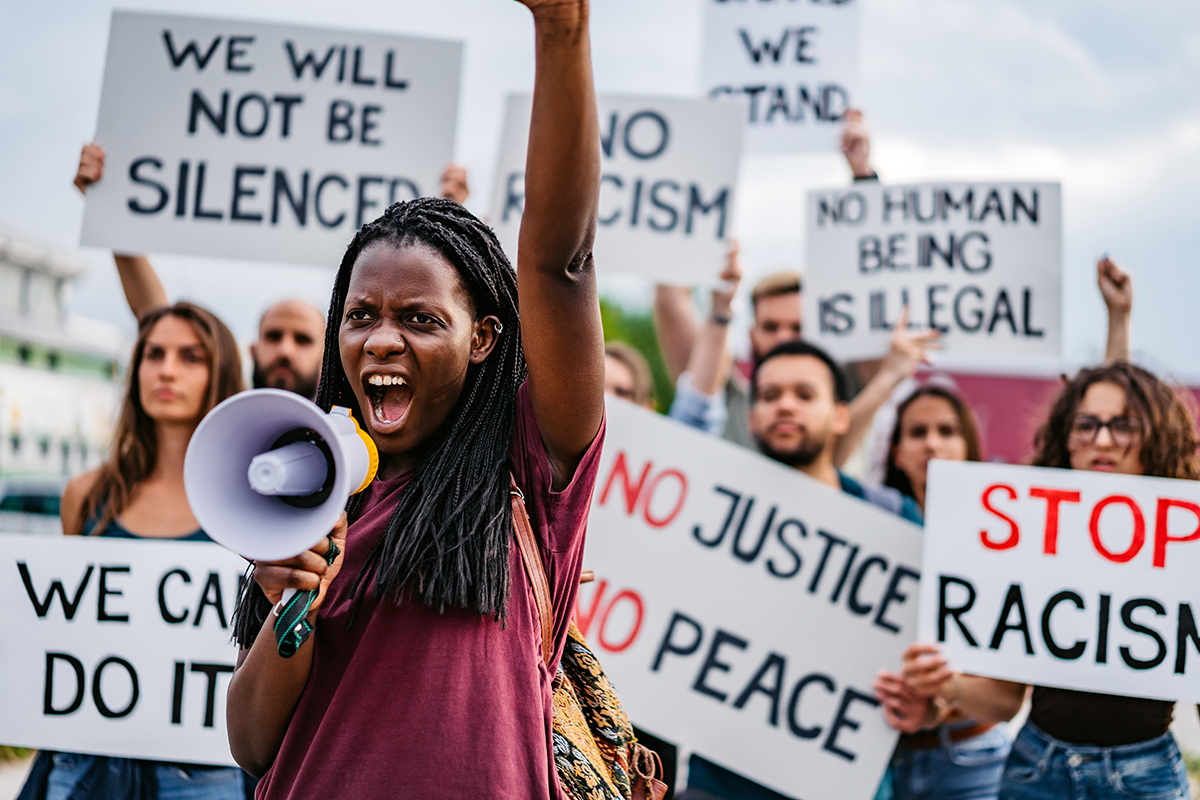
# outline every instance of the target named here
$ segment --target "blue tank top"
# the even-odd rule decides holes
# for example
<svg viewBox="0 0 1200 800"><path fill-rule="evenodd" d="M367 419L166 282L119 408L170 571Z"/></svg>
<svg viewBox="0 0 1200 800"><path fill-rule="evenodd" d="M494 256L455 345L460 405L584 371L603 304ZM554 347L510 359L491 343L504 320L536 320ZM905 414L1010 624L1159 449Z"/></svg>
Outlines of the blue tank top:
<svg viewBox="0 0 1200 800"><path fill-rule="evenodd" d="M97 533L94 533L100 514L94 514L83 525L83 535L93 535L105 537L134 539L161 538L170 541L190 541L209 542L213 541L201 528L185 535L176 537L146 537L135 534L122 526L116 518L109 522L104 529Z"/></svg>

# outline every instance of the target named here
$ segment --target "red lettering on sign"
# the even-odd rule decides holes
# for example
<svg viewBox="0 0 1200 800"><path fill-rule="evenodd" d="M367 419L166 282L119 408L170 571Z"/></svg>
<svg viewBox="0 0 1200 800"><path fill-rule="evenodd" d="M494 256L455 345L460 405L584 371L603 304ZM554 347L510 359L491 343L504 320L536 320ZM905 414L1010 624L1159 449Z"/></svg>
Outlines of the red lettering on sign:
<svg viewBox="0 0 1200 800"><path fill-rule="evenodd" d="M1094 546L1099 553L1107 559L1115 563L1125 563L1133 559L1143 546L1145 538L1145 521L1141 510L1134 499L1128 496L1120 495L1113 495L1104 498L1096 504L1092 512L1089 525L1089 529ZM1109 550L1102 542L1099 530L1099 521L1103 510L1113 504L1124 504L1131 510L1133 517L1133 536L1129 547L1123 552L1115 553Z"/></svg>
<svg viewBox="0 0 1200 800"><path fill-rule="evenodd" d="M652 463L648 461L643 468L636 484L632 484L625 453L621 450L617 455L611 472L600 496L599 505L605 505L614 482L619 473L622 477L622 484L624 492L626 511L627 515L633 515L643 488L651 471Z"/></svg>
<svg viewBox="0 0 1200 800"><path fill-rule="evenodd" d="M618 593L609 604L601 619L597 642L606 650L613 653L619 653L629 648L637 638L644 618L644 603L638 594L632 590L626 589ZM635 615L634 624L625 639L618 643L610 643L606 637L607 623L612 611L623 599L633 604Z"/></svg>
<svg viewBox="0 0 1200 800"><path fill-rule="evenodd" d="M991 494L997 490L1004 490L1008 495L1010 500L1015 500L1018 492L1011 486L1003 484L993 484L984 490L981 497L981 501L984 508L1007 523L1010 527L1010 533L1007 539L997 542L992 540L989 533L986 529L980 531L980 537L984 546L990 549L997 550L1011 549L1019 542L1019 527L1015 520L997 509L992 505Z"/></svg>
<svg viewBox="0 0 1200 800"><path fill-rule="evenodd" d="M670 469L664 471L657 476L651 484L643 510L644 517L647 523L653 527L661 528L670 524L681 511L686 497L687 489L687 479L679 470ZM656 490L663 479L669 477L675 477L679 483L679 494L672 511L664 517L658 518L653 517L651 511L651 503L655 495Z"/></svg>
<svg viewBox="0 0 1200 800"><path fill-rule="evenodd" d="M1064 502L1079 503L1081 498L1080 492L1066 490L1035 487L1030 488L1030 497L1047 500L1046 519L1044 533L1044 554L1049 555L1055 555L1057 551L1057 542L1059 527L1059 518L1060 504Z"/></svg>
<svg viewBox="0 0 1200 800"><path fill-rule="evenodd" d="M640 632L644 618L644 603L639 593L631 589L622 589L606 603L604 599L609 583L602 579L597 581L589 606L585 609L582 604L582 592L577 596L574 616L576 624L581 634L587 638L592 622L598 619L597 643L607 651L617 653L628 649L636 640ZM632 605L634 620L631 628L623 640L613 642L609 640L607 625L612 612L622 601Z"/></svg>
<svg viewBox="0 0 1200 800"><path fill-rule="evenodd" d="M601 604L608 585L606 580L600 579L596 583L589 608L585 610L582 604L582 591L577 594L574 618L581 634L586 638L592 622Z"/></svg>
<svg viewBox="0 0 1200 800"><path fill-rule="evenodd" d="M1200 507L1188 501L1165 498L1159 498L1157 502L1153 567L1165 568L1166 546L1168 542L1186 542L1200 539ZM1197 526L1193 532L1185 536L1171 536L1168 531L1168 513L1171 508L1180 508L1191 512L1197 517Z"/></svg>

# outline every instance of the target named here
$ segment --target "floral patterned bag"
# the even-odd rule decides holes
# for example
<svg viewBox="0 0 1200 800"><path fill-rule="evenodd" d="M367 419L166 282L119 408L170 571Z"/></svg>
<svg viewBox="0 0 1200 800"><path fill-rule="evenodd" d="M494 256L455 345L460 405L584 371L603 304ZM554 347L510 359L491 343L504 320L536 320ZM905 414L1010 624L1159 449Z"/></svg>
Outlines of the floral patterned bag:
<svg viewBox="0 0 1200 800"><path fill-rule="evenodd" d="M556 768L562 789L570 800L662 800L668 787L654 776L661 774L661 765L656 754L638 742L617 694L573 620L569 624L564 652L553 682L552 742ZM520 491L513 480L511 487L514 526L517 541L536 599L542 632L543 656L548 664L551 656L553 620L551 609L549 585Z"/></svg>

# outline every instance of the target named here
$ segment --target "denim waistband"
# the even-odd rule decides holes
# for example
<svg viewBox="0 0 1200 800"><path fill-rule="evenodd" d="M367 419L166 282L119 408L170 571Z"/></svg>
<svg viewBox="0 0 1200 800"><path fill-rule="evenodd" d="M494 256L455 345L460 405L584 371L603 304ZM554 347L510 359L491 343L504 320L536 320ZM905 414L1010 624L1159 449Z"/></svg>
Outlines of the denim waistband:
<svg viewBox="0 0 1200 800"><path fill-rule="evenodd" d="M1152 739L1130 744L1106 747L1065 742L1046 733L1030 721L1026 721L1016 739L1014 746L1026 750L1027 754L1036 757L1040 757L1050 750L1061 750L1068 753L1097 758L1105 756L1117 759L1137 756L1160 749L1167 745L1175 745L1174 736L1168 732Z"/></svg>

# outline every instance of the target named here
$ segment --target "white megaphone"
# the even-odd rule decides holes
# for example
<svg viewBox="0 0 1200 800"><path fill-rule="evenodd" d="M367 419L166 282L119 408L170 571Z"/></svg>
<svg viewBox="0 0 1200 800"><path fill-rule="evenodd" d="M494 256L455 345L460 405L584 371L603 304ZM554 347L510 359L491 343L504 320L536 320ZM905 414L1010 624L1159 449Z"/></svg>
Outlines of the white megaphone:
<svg viewBox="0 0 1200 800"><path fill-rule="evenodd" d="M349 497L365 488L373 480L378 466L378 450L346 408L334 407L328 414L300 395L277 389L257 389L236 394L219 404L203 419L190 440L184 464L185 489L191 509L204 531L217 543L251 560L276 561L294 557L318 543L333 528Z"/></svg>

